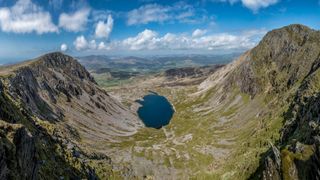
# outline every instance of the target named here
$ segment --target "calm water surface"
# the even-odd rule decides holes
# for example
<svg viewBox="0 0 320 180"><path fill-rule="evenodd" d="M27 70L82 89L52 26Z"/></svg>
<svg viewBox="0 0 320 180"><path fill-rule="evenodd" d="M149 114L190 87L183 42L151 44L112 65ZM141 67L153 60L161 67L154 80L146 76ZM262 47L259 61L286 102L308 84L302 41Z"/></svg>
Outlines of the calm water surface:
<svg viewBox="0 0 320 180"><path fill-rule="evenodd" d="M151 92L151 93L143 97L143 100L138 100L136 101L142 105L138 110L138 114L139 116L147 127L157 128L161 128L163 126L168 125L174 113L174 110L172 106L168 100L163 96L158 95L157 93Z"/></svg>

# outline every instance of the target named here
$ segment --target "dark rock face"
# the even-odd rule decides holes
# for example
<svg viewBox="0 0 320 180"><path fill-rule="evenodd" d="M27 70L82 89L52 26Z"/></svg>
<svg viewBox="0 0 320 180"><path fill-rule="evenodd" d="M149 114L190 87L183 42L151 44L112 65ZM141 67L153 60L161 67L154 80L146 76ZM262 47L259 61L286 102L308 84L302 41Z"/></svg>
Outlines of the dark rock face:
<svg viewBox="0 0 320 180"><path fill-rule="evenodd" d="M58 72L66 74L68 74L71 79L76 80L86 80L92 82L96 84L95 80L93 78L87 70L79 63L72 57L63 54L58 52L54 52L56 53L50 53L43 56L39 57L40 63L41 64L36 67L39 68L38 75L42 75L40 74L43 73L40 69L44 67L53 69Z"/></svg>
<svg viewBox="0 0 320 180"><path fill-rule="evenodd" d="M262 179L269 180L281 180L281 175L279 171L279 166L276 165L278 164L275 164L274 160L269 157L267 157L266 161L265 159L265 164L264 164L266 168L266 169L263 173Z"/></svg>
<svg viewBox="0 0 320 180"><path fill-rule="evenodd" d="M52 139L52 137L48 135L43 127L36 125L32 118L28 115L30 114L22 108L18 108L9 96L5 91L1 79L0 82L0 179L42 179L51 174L42 174L45 167L50 165L53 169L50 170L50 173L55 173L57 174L51 178L57 179L57 175L60 174L70 178L91 177L96 177L94 171L90 171L90 174L81 173L71 167L60 155L55 152L54 148L62 145ZM86 165L82 165L84 170L88 169ZM48 163L50 159L52 162Z"/></svg>
<svg viewBox="0 0 320 180"><path fill-rule="evenodd" d="M17 167L18 170L21 174L23 176L22 179L36 179L37 177L37 173L36 175L37 170L37 166L38 162L36 156L36 151L34 138L30 135L25 128L21 128L16 131L13 141L14 144L16 149Z"/></svg>
<svg viewBox="0 0 320 180"><path fill-rule="evenodd" d="M26 68L19 69L16 76L15 77L11 79L11 84L10 91L12 94L12 96L18 99L19 97L26 104L28 104L27 108L31 111L38 115L40 117L45 119L52 120L56 119L55 113L53 111L40 96L39 93L41 87L34 75L33 71L28 67L24 67ZM49 95L55 100L54 98L54 94ZM49 89L48 93L49 92L55 93L56 92L52 92L53 91Z"/></svg>
<svg viewBox="0 0 320 180"><path fill-rule="evenodd" d="M257 79L254 74L254 70L253 70L251 65L250 64L246 62L239 68L239 75L237 76L235 81L236 81L239 88L242 93L246 93L251 95L253 96L257 94L257 93L261 91L261 87L258 84Z"/></svg>
<svg viewBox="0 0 320 180"><path fill-rule="evenodd" d="M38 179L37 170L39 161L37 160L36 153L35 140L29 132L23 127L16 126L4 123L1 123L0 128L1 126L0 153L0 179ZM7 139L5 135L12 134L13 136L12 142Z"/></svg>
<svg viewBox="0 0 320 180"><path fill-rule="evenodd" d="M63 117L59 109L55 109L49 106L48 102L46 102L44 97L48 97L50 101L49 103L56 103L59 94L64 94L69 102L70 102L73 97L79 97L82 93L82 88L91 94L95 91L90 84L96 84L93 78L86 69L70 56L67 56L60 53L51 53L40 57L31 65L20 68L16 71L16 76L10 79L11 82L10 91L15 98L20 98L26 104L28 109L41 118L54 121L55 120L61 120ZM82 84L82 87L78 86Z"/></svg>

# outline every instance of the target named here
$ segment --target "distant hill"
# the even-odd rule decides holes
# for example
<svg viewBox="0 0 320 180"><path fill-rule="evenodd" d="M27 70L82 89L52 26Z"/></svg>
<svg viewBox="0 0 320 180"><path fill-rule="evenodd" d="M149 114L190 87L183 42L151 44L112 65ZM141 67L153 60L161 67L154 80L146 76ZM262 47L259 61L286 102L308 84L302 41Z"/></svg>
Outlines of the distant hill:
<svg viewBox="0 0 320 180"><path fill-rule="evenodd" d="M193 66L194 67L219 64L225 64L230 62L240 54L227 54L225 55L192 55L160 56L146 57L144 58L132 56L126 57L112 57L101 55L94 55L82 57L78 58L80 63L90 70L96 70L102 68L109 68L115 70L129 71L148 72L158 72L172 68L187 67Z"/></svg>

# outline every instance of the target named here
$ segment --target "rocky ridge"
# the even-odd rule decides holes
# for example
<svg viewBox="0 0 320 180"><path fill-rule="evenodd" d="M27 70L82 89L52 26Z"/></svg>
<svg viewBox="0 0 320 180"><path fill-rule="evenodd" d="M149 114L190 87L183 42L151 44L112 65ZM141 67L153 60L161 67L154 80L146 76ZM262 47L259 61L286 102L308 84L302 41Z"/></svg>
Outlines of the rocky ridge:
<svg viewBox="0 0 320 180"><path fill-rule="evenodd" d="M95 178L94 172L86 161L92 159L103 160L108 166L110 159L103 154L99 153L99 149L95 149L95 145L107 141L116 141L117 137L133 135L142 125L135 114L113 98L105 91L97 86L96 82L84 67L71 57L60 53L50 53L28 62L0 69L0 112L2 141L1 146L1 176L5 178L13 177L15 179L37 179L52 174L63 177L74 178ZM48 172L49 168L55 169L53 172Z"/></svg>
<svg viewBox="0 0 320 180"><path fill-rule="evenodd" d="M252 101L261 98L264 100L260 103L266 104L266 109L261 109L263 113L258 114L259 119L266 122L279 121L278 119L282 119L283 126L280 132L280 138L276 141L268 143L270 147L265 153L261 154L261 164L257 171L250 177L253 179L320 179L319 158L319 100L319 96L320 88L319 84L320 42L320 32L301 25L291 25L271 31L265 36L257 46L244 54L237 60L218 71L202 83L199 87L198 96L210 90L215 89L216 94L212 97L212 102L220 104L229 99L235 90L250 95Z"/></svg>

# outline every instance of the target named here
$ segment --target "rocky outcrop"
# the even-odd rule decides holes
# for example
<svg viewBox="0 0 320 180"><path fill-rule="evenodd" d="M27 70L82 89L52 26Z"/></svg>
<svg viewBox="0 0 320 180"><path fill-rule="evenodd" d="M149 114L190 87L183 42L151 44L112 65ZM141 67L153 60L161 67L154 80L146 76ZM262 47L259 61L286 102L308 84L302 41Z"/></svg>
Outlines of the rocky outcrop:
<svg viewBox="0 0 320 180"><path fill-rule="evenodd" d="M27 105L26 107L41 118L49 120L61 120L63 117L61 110L50 107L50 104L56 104L60 94L63 94L69 103L73 97L77 98L81 95L83 90L90 94L94 95L95 90L90 83L95 84L96 83L90 74L78 63L71 57L58 53L52 53L41 57L31 64L15 70L15 76L9 79L10 81L10 92L13 97L21 99Z"/></svg>
<svg viewBox="0 0 320 180"><path fill-rule="evenodd" d="M23 126L15 125L11 125L1 121L0 128L1 137L0 142L0 179L38 179L37 171L39 164L39 160L37 160L36 153L35 140L29 132ZM9 139L6 137L10 134L11 137L12 135L12 139Z"/></svg>
<svg viewBox="0 0 320 180"><path fill-rule="evenodd" d="M108 95L106 91L98 87L93 78L86 69L71 57L60 53L51 53L40 57L30 63L26 66L20 67L14 70L14 75L8 79L8 93L15 99L19 99L27 110L41 119L53 122L64 121L70 126L78 130L83 137L87 137L92 140L92 136L96 136L96 138L110 140L114 136L119 135L121 136L135 133L138 128L142 126L135 114ZM84 131L83 127L87 128Z"/></svg>

